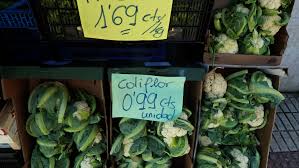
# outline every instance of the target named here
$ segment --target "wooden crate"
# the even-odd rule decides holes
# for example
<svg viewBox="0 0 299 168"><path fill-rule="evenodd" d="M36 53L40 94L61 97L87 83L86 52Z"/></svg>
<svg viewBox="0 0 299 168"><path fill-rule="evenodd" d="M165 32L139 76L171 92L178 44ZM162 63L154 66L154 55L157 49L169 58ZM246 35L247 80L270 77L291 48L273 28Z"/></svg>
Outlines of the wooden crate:
<svg viewBox="0 0 299 168"><path fill-rule="evenodd" d="M264 107L265 107L265 111L269 111L268 116L267 123L264 128L260 129L255 132L260 144L258 147L259 153L260 151L261 159L260 168L267 168L270 148L272 137L273 128L275 123L276 109L277 108L269 105L271 104L265 104ZM217 73L221 73L224 77L235 72L242 70L243 69L237 68L226 68L222 69L217 69L216 71ZM272 82L274 88L277 89L279 88L279 78L278 76L270 75L266 75L271 78ZM255 68L246 68L250 71L248 72L251 73L259 70Z"/></svg>
<svg viewBox="0 0 299 168"><path fill-rule="evenodd" d="M100 124L103 129L105 130L104 135L105 133L106 142L108 142L108 126L105 105L104 92L102 78L102 68L57 68L53 69L49 68L29 67L2 67L2 74L3 79L1 81L3 88L4 99L11 99L14 107L15 107L15 116L17 125L17 129L19 134L24 162L25 163L24 168L30 167L31 154L34 147L35 139L29 135L26 131L26 122L29 115L27 108L27 102L30 94L33 89L39 84L46 81L59 81L63 83L70 89L75 89L79 88L84 89L89 93L95 96L97 101L97 111L101 113L104 118ZM109 153L106 153L106 157L108 158Z"/></svg>
<svg viewBox="0 0 299 168"><path fill-rule="evenodd" d="M201 105L202 90L203 78L206 70L199 68L167 68L163 69L147 68L116 68L114 69L109 69L108 72L109 77L111 77L111 73L116 73L131 74L129 73L138 74L150 75L165 76L185 76L186 80L184 88L184 96L183 105L193 112L190 118L191 123L194 125L195 129L193 134L189 138L189 142L191 150L187 155L177 158L173 158L171 167L178 168L183 167L187 168L191 168L194 166L195 154L195 149L197 148L199 119L199 113ZM110 122L109 126L110 130L109 129L110 135L110 143L112 144L114 141L115 135L113 135L113 127L118 128L118 124L120 120L119 118L112 119L112 102L111 100L109 109L110 115ZM117 167L113 157L111 157L113 165L113 167Z"/></svg>

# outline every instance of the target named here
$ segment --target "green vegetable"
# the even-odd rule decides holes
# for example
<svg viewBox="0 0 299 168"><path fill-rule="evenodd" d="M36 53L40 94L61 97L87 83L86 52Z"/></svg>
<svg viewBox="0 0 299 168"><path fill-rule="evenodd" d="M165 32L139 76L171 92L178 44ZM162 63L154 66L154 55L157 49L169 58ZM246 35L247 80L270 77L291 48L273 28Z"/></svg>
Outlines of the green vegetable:
<svg viewBox="0 0 299 168"><path fill-rule="evenodd" d="M277 90L273 89L272 82L265 74L259 71L249 74L248 70L242 70L228 75L225 79L227 82L227 89L224 98L216 99L212 99L206 96L203 102L201 117L201 137L200 141L203 146L224 145L255 145L257 142L253 131L264 127L267 122L268 112L264 110L263 104L267 103L271 103L275 105L279 104L284 98Z"/></svg>
<svg viewBox="0 0 299 168"><path fill-rule="evenodd" d="M74 133L74 141L78 150L83 152L90 146L91 146L96 137L100 130L96 124L95 124L85 127L87 128L80 131Z"/></svg>
<svg viewBox="0 0 299 168"><path fill-rule="evenodd" d="M147 167L149 168L154 166L163 168L166 167L170 167L171 163L170 162L171 158L175 157L179 157L188 154L190 150L188 139L188 133L191 135L195 127L187 119L193 114L189 109L183 108L181 116L177 120L161 123L163 122L152 122L141 120L125 118L122 118L119 123L119 133L117 130L118 135L114 141L110 150L110 154L114 156L117 163L118 167Z"/></svg>
<svg viewBox="0 0 299 168"><path fill-rule="evenodd" d="M125 135L125 139L137 139L142 136L143 136L147 122L148 121L132 119L126 118L122 118L122 119L119 124L120 131Z"/></svg>
<svg viewBox="0 0 299 168"><path fill-rule="evenodd" d="M256 71L258 72L253 73L250 80L250 86L249 84L250 92L252 93L255 100L260 103L266 103L270 102L274 105L278 105L280 102L284 100L284 96L278 91L274 89L273 88L272 83L270 79L266 77L266 75L260 71Z"/></svg>
<svg viewBox="0 0 299 168"><path fill-rule="evenodd" d="M266 37L262 37L256 30L253 30L253 32L249 34L246 35L246 36L241 42L240 52L243 54L247 54L262 55L270 55L270 51L269 46L271 43L271 39Z"/></svg>
<svg viewBox="0 0 299 168"><path fill-rule="evenodd" d="M69 99L69 94L67 89L62 83L56 82L48 82L39 85L33 90L29 98L28 105L28 110L29 112L34 114L40 111L45 111L51 115L57 115L57 117L58 123L62 123L64 119L64 115L66 110L67 103Z"/></svg>
<svg viewBox="0 0 299 168"><path fill-rule="evenodd" d="M229 37L225 34L219 34L218 36L214 36L212 37L211 48L215 53L229 53L234 54L238 52L239 50L239 49L238 45L237 40L235 40Z"/></svg>
<svg viewBox="0 0 299 168"><path fill-rule="evenodd" d="M220 150L216 148L204 147L205 148L201 148L198 153L196 159L196 167L199 168L205 167L208 168L220 168L227 167L228 163L229 164L224 155Z"/></svg>
<svg viewBox="0 0 299 168"><path fill-rule="evenodd" d="M57 123L57 118L54 116L49 115L47 112L43 111L41 112L40 112L33 114L30 115L26 123L26 129L29 134L34 137L39 137L43 135L47 135L52 131L57 129L61 126Z"/></svg>
<svg viewBox="0 0 299 168"><path fill-rule="evenodd" d="M98 144L90 148L86 151L79 154L75 159L74 168L81 168L86 167L99 168L103 167L105 163L101 158L101 154L105 152L106 145L102 143L100 144Z"/></svg>
<svg viewBox="0 0 299 168"><path fill-rule="evenodd" d="M224 30L223 30L230 38L234 39L238 39L241 37L247 32L248 28L248 15L247 11L250 11L248 10L244 10L244 8L241 9L237 6L235 6L229 9L227 8L222 9L221 14L221 22L224 28Z"/></svg>

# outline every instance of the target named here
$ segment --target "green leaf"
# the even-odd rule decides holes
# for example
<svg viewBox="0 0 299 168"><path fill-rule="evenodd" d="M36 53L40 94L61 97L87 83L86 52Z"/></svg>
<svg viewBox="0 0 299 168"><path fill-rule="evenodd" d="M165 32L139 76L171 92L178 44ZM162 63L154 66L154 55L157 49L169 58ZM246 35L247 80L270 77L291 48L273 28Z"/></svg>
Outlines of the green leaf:
<svg viewBox="0 0 299 168"><path fill-rule="evenodd" d="M162 141L158 138L157 137L152 135L148 135L147 137L148 147L147 145L148 150L155 154L156 155L160 156L164 154L165 149L165 145L163 141Z"/></svg>
<svg viewBox="0 0 299 168"><path fill-rule="evenodd" d="M188 121L187 121L179 118L175 120L174 123L174 127L183 128L181 129L187 130L190 135L191 135L193 130L194 130L194 126Z"/></svg>
<svg viewBox="0 0 299 168"><path fill-rule="evenodd" d="M122 145L124 137L122 134L119 134L118 137L117 137L112 145L110 152L110 155L112 155L116 154L120 152L122 148Z"/></svg>
<svg viewBox="0 0 299 168"><path fill-rule="evenodd" d="M131 147L129 151L130 155L131 156L133 157L141 154L145 151L148 145L148 142L146 137L142 137L134 141L132 146Z"/></svg>
<svg viewBox="0 0 299 168"><path fill-rule="evenodd" d="M188 140L187 136L182 136L184 137L177 137L173 138L172 142L168 147L169 152L169 156L174 157L179 157L184 155L187 153L185 153L188 147L189 147Z"/></svg>

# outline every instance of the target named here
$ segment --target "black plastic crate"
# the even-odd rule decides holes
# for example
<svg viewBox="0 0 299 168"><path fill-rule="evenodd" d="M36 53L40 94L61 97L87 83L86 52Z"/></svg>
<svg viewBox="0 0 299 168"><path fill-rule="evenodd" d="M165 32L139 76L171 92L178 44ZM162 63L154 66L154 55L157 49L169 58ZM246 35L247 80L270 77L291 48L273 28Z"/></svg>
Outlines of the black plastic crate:
<svg viewBox="0 0 299 168"><path fill-rule="evenodd" d="M85 39L82 31L79 14L77 7L76 0L31 0L33 8L36 13L38 20L39 27L41 32L44 37L50 40L81 40ZM172 15L171 15L169 31L168 36L168 40L177 41L198 41L203 42L205 37L213 5L213 1L209 0L173 0Z"/></svg>
<svg viewBox="0 0 299 168"><path fill-rule="evenodd" d="M36 25L32 10L31 10L27 0L1 0L0 3L0 29L21 29L19 28L25 29L23 28L30 29L36 29Z"/></svg>

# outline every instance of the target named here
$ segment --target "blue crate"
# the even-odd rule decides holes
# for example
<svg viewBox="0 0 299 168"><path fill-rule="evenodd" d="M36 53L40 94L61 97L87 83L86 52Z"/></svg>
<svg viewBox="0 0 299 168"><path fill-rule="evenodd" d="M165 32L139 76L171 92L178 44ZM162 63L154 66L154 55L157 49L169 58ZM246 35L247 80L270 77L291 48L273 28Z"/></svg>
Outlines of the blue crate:
<svg viewBox="0 0 299 168"><path fill-rule="evenodd" d="M0 29L12 29L10 28L16 29L20 28L35 29L37 28L36 25L34 17L32 12L27 1L25 0L21 0L19 1L5 9L1 10L0 11ZM17 8L24 5L28 5L28 9L19 9Z"/></svg>

